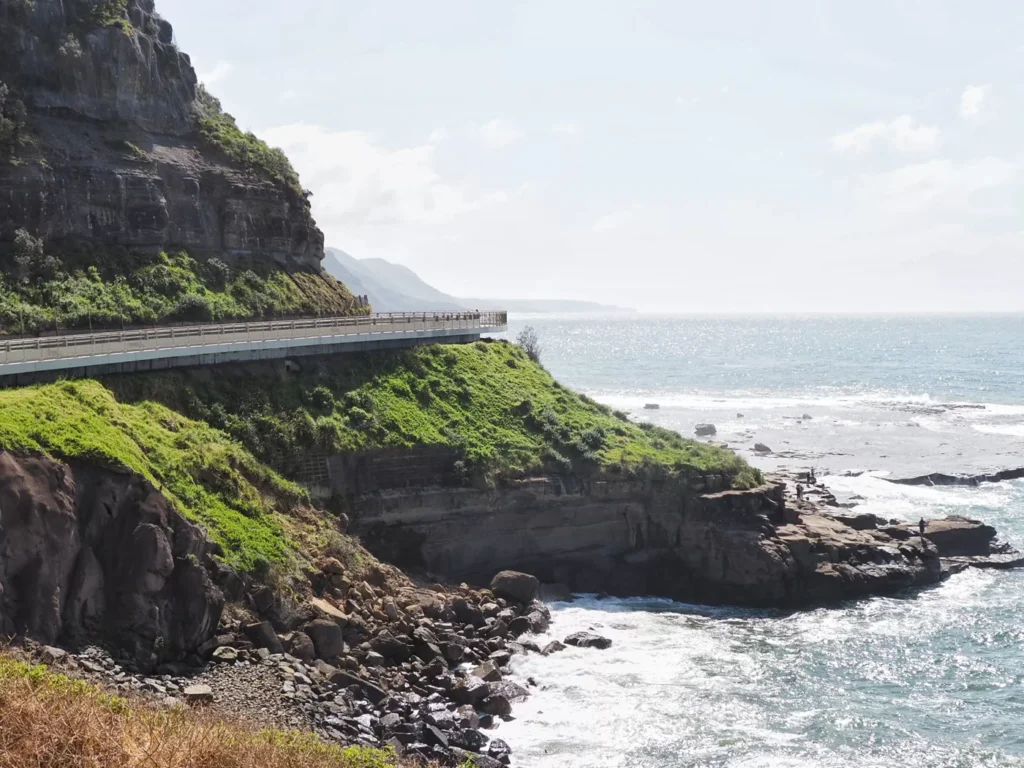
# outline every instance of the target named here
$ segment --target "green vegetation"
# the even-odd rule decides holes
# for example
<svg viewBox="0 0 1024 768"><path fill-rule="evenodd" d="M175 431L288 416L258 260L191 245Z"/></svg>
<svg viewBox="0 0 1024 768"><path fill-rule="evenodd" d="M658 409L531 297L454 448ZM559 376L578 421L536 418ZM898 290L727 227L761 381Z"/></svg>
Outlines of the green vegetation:
<svg viewBox="0 0 1024 768"><path fill-rule="evenodd" d="M301 186L299 177L284 152L270 146L250 132L244 134L238 126L234 117L223 111L221 104L201 83L197 94L202 113L200 117L200 135L204 141L227 156L234 164L293 190L298 196L305 200L306 194Z"/></svg>
<svg viewBox="0 0 1024 768"><path fill-rule="evenodd" d="M318 314L360 314L368 310L357 307L347 287L325 274L291 273L264 266L236 269L216 258L196 259L182 252L176 255L132 253L123 249L79 248L56 253L47 249L41 241L21 229L16 236L12 258L0 268L0 333L31 333L52 329L82 329L186 321L209 321Z"/></svg>
<svg viewBox="0 0 1024 768"><path fill-rule="evenodd" d="M23 453L43 453L59 459L83 459L125 467L150 480L187 517L204 525L213 539L222 547L224 560L246 572L264 573L271 565L288 563L295 557L288 532L297 526L288 516L309 502L304 491L264 467L239 445L211 426L190 420L161 405L150 403L127 405L118 403L111 392L93 380L0 391L0 448Z"/></svg>
<svg viewBox="0 0 1024 768"><path fill-rule="evenodd" d="M121 143L121 147L125 153L126 159L140 163L150 163L150 158L148 154L138 146L126 140Z"/></svg>
<svg viewBox="0 0 1024 768"><path fill-rule="evenodd" d="M9 88L4 82L0 80L0 160L13 160L13 154L18 147L23 146L31 141L26 131L27 111L23 102L12 94Z"/></svg>
<svg viewBox="0 0 1024 768"><path fill-rule="evenodd" d="M128 17L128 0L107 0L94 6L91 12L91 20L94 25L104 27L119 26L125 34L131 35L134 30Z"/></svg>
<svg viewBox="0 0 1024 768"><path fill-rule="evenodd" d="M271 381L239 376L194 377L184 372L127 377L111 382L124 400L157 400L230 433L261 459L291 473L290 459L303 457L313 448L329 452L349 452L378 447L447 446L459 454L457 467L465 476L514 477L537 471L573 472L586 476L601 472L631 476L689 476L724 471L738 488L752 487L761 481L760 474L733 453L649 424L637 424L586 397L562 387L522 349L511 344L478 342L470 345L424 347L392 353L347 355L304 366L302 372Z"/></svg>

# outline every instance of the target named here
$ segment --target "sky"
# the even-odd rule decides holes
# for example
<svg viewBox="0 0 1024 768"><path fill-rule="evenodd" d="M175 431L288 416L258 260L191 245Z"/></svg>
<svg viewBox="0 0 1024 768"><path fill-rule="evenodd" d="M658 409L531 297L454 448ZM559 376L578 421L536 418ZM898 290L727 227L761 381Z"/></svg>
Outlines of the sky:
<svg viewBox="0 0 1024 768"><path fill-rule="evenodd" d="M312 195L313 211L330 247L405 264L441 290L458 296L585 299L661 312L883 312L1024 310L1024 223L1021 215L1024 118L1024 5L1013 0L775 0L631 0L513 0L501 3L475 0L289 0L156 0L200 77L242 125L288 153Z"/></svg>

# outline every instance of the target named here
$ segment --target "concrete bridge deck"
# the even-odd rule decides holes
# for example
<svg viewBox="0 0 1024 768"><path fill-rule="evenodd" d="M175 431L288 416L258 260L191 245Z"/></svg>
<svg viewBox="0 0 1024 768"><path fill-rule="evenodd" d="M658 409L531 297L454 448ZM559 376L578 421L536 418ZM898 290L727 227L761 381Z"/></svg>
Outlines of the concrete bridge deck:
<svg viewBox="0 0 1024 768"><path fill-rule="evenodd" d="M209 365L221 363L385 349L432 343L465 343L478 340L483 333L507 331L507 312L460 312L391 313L352 317L304 317L295 319L184 325L26 337L13 337L0 340L0 384L17 385L64 376L92 376L126 372Z"/></svg>

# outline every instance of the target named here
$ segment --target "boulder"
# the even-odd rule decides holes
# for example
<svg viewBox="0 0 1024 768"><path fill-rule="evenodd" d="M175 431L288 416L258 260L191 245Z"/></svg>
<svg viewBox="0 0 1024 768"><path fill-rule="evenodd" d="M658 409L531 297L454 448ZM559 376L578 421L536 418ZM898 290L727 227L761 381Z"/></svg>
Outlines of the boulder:
<svg viewBox="0 0 1024 768"><path fill-rule="evenodd" d="M529 695L529 691L525 688L517 683L507 680L488 682L488 691L490 696L501 696L511 702L526 699Z"/></svg>
<svg viewBox="0 0 1024 768"><path fill-rule="evenodd" d="M545 632L548 630L550 623L549 616L540 611L531 611L526 618L529 623L530 631L537 634Z"/></svg>
<svg viewBox="0 0 1024 768"><path fill-rule="evenodd" d="M509 629L505 622L500 619L495 619L490 625L485 633L488 638L503 638L507 636L509 632Z"/></svg>
<svg viewBox="0 0 1024 768"><path fill-rule="evenodd" d="M537 597L539 586L539 580L532 575L520 572L507 570L500 572L493 577L490 587L496 596L524 604L528 604Z"/></svg>
<svg viewBox="0 0 1024 768"><path fill-rule="evenodd" d="M384 629L374 638L370 642L371 647L385 658L398 662L406 662L413 654L413 647L404 639L394 635L389 631Z"/></svg>
<svg viewBox="0 0 1024 768"><path fill-rule="evenodd" d="M283 653L284 651L281 641L270 622L255 622L242 626L242 632L253 645L258 648L264 648L275 654Z"/></svg>
<svg viewBox="0 0 1024 768"><path fill-rule="evenodd" d="M770 447L763 443L758 442L754 445L753 449L755 453L762 454L769 454L773 452Z"/></svg>
<svg viewBox="0 0 1024 768"><path fill-rule="evenodd" d="M612 643L610 639L588 632L579 632L568 636L564 639L564 643L575 647L605 649L611 647Z"/></svg>
<svg viewBox="0 0 1024 768"><path fill-rule="evenodd" d="M498 665L492 661L487 661L473 670L471 674L476 677L488 682L500 681L502 679L501 674L498 669Z"/></svg>
<svg viewBox="0 0 1024 768"><path fill-rule="evenodd" d="M565 650L566 646L562 643L556 640L555 640L548 643L541 651L542 655L547 656L560 651Z"/></svg>
<svg viewBox="0 0 1024 768"><path fill-rule="evenodd" d="M317 658L328 660L333 659L344 654L346 649L341 627L334 621L326 619L319 619L308 624L304 628L305 634L309 637L313 644Z"/></svg>
<svg viewBox="0 0 1024 768"><path fill-rule="evenodd" d="M346 614L329 602L323 599L314 597L310 601L310 605L316 612L322 618L333 621L343 628L347 622L347 618Z"/></svg>
<svg viewBox="0 0 1024 768"><path fill-rule="evenodd" d="M512 751L508 744L502 740L497 738L491 740L487 750L487 755L505 765L509 765L511 759Z"/></svg>
<svg viewBox="0 0 1024 768"><path fill-rule="evenodd" d="M993 527L972 519L956 516L951 516L943 519L927 521L924 536L937 547L940 555L944 557L961 556L978 556L991 554L995 551L996 531ZM913 523L908 527L912 534L917 534L917 526Z"/></svg>
<svg viewBox="0 0 1024 768"><path fill-rule="evenodd" d="M479 606L462 597L458 597L452 603L452 609L458 621L463 624L467 624L477 627L481 627L485 625L485 617Z"/></svg>
<svg viewBox="0 0 1024 768"><path fill-rule="evenodd" d="M716 434L717 430L714 424L706 423L696 424L694 431L697 436L712 436Z"/></svg>
<svg viewBox="0 0 1024 768"><path fill-rule="evenodd" d="M312 662L317 656L314 644L311 638L303 632L296 632L292 637L291 641L287 647L289 653L293 656L305 662Z"/></svg>
<svg viewBox="0 0 1024 768"><path fill-rule="evenodd" d="M183 693L183 698L185 702L191 705L199 705L212 703L215 700L213 690L210 685L200 684L186 687Z"/></svg>
<svg viewBox="0 0 1024 768"><path fill-rule="evenodd" d="M476 705L486 697L489 693L488 684L479 678L470 676L459 682L451 692L452 699L461 704Z"/></svg>
<svg viewBox="0 0 1024 768"><path fill-rule="evenodd" d="M480 703L479 707L484 713L495 716L507 716L511 714L512 708L510 702L504 696L498 695L489 695Z"/></svg>
<svg viewBox="0 0 1024 768"><path fill-rule="evenodd" d="M387 697L387 693L383 689L376 685L360 678L344 670L338 670L329 677L329 682L336 686L342 687L355 688L359 690L372 704L377 705Z"/></svg>
<svg viewBox="0 0 1024 768"><path fill-rule="evenodd" d="M449 746L449 741L442 731L435 726L429 724L424 726L424 741L429 745L436 746L441 748L447 750Z"/></svg>
<svg viewBox="0 0 1024 768"><path fill-rule="evenodd" d="M507 630L508 635L514 638L518 637L531 631L532 627L530 619L525 616L520 616L511 620L508 625Z"/></svg>
<svg viewBox="0 0 1024 768"><path fill-rule="evenodd" d="M224 663L233 663L237 661L239 656L238 652L235 648L228 646L221 646L214 650L211 657L213 661Z"/></svg>
<svg viewBox="0 0 1024 768"><path fill-rule="evenodd" d="M58 664L66 659L68 655L67 651L57 647L51 646L43 646L41 649L41 657L43 662L48 665Z"/></svg>
<svg viewBox="0 0 1024 768"><path fill-rule="evenodd" d="M492 652L488 657L488 660L493 663L496 667L501 668L507 666L511 659L511 653L507 650L500 650Z"/></svg>

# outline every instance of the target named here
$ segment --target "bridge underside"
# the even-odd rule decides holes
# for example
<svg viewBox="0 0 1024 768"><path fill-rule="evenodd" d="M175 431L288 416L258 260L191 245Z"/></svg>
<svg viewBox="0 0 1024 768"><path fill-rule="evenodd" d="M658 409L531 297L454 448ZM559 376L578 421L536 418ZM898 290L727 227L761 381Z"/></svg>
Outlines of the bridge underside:
<svg viewBox="0 0 1024 768"><path fill-rule="evenodd" d="M429 331L353 334L295 339L227 343L172 349L129 351L83 357L0 365L0 387L15 387L70 378L88 378L121 374L264 360L388 350L435 344L463 344L480 340L481 330L460 329L442 330L433 329ZM486 333L499 332L504 328L487 328Z"/></svg>

